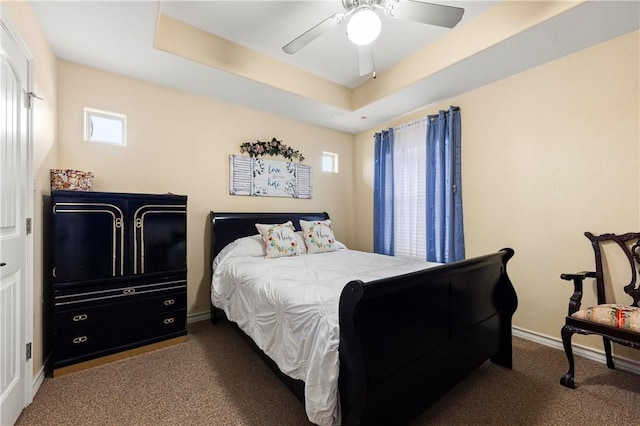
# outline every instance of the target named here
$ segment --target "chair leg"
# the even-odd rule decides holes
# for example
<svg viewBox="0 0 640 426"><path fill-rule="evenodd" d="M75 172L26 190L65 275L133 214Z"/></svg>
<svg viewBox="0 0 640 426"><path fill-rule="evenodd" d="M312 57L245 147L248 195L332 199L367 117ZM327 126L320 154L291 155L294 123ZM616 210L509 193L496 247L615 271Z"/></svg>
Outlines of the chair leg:
<svg viewBox="0 0 640 426"><path fill-rule="evenodd" d="M569 365L569 369L567 373L560 379L560 383L564 386L570 388L575 388L574 378L574 374L575 366L574 359L571 342L572 336L574 332L570 326L564 325L561 331L561 334L564 348L568 361Z"/></svg>
<svg viewBox="0 0 640 426"><path fill-rule="evenodd" d="M607 364L608 368L613 369L615 369L614 362L612 356L611 342L609 338L603 337L604 346L606 357Z"/></svg>

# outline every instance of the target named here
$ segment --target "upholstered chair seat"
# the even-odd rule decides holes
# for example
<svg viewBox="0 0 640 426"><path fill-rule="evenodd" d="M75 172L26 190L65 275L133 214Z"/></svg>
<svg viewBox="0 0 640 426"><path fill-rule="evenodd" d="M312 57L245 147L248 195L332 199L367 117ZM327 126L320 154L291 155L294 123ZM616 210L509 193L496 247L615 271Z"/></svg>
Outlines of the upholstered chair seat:
<svg viewBox="0 0 640 426"><path fill-rule="evenodd" d="M614 304L603 304L590 307L575 312L572 316L579 319L595 322L604 325L628 330L640 333L640 308L628 305Z"/></svg>

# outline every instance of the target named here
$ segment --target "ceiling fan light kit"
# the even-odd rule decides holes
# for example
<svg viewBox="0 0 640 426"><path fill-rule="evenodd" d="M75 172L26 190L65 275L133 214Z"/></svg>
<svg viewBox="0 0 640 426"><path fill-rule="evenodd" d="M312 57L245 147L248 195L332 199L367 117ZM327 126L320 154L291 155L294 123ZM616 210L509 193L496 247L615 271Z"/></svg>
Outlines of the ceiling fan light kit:
<svg viewBox="0 0 640 426"><path fill-rule="evenodd" d="M368 6L360 6L350 19L347 25L347 35L350 41L357 45L367 45L373 42L378 36L381 30L381 21L379 16Z"/></svg>
<svg viewBox="0 0 640 426"><path fill-rule="evenodd" d="M345 11L335 13L297 37L282 48L285 53L293 54L325 33L337 27L348 17L347 36L349 40L358 46L360 76L372 73L375 79L375 62L373 56L373 42L378 36L381 30L381 21L379 15L381 11L390 18L407 20L449 28L456 26L464 14L464 9L455 7L424 2L419 0L341 0Z"/></svg>

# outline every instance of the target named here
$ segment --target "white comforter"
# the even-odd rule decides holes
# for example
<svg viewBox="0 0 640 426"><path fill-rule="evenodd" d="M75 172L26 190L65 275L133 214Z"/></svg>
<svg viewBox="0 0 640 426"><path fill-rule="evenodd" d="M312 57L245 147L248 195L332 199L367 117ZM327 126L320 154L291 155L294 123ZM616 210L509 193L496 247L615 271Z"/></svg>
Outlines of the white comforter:
<svg viewBox="0 0 640 426"><path fill-rule="evenodd" d="M338 307L340 294L344 286L352 280L359 279L365 282L377 279L424 269L435 264L344 249L332 252L268 259L246 249L248 238L229 244L214 260L211 299L213 305L224 310L228 318L237 323L278 366L282 372L295 379L304 380L306 409L309 420L318 425L335 425L340 423L338 388L339 361L338 352L339 336Z"/></svg>

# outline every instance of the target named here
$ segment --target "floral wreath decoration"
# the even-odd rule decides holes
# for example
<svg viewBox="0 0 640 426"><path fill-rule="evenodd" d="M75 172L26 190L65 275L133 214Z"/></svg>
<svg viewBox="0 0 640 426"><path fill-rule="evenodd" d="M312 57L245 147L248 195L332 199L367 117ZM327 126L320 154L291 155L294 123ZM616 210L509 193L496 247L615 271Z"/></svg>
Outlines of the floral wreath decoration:
<svg viewBox="0 0 640 426"><path fill-rule="evenodd" d="M316 221L309 228L309 233L308 235L309 239L309 243L316 245L320 249L329 249L333 246L334 242L330 236L324 243L321 238L317 238L315 230L316 226L321 227L328 226L321 222Z"/></svg>
<svg viewBox="0 0 640 426"><path fill-rule="evenodd" d="M292 241L289 246L282 244L280 244L278 240L273 236L275 227L271 227L268 231L267 236L267 244L271 246L274 249L281 253L296 253L297 245L295 241Z"/></svg>
<svg viewBox="0 0 640 426"><path fill-rule="evenodd" d="M306 158L297 150L295 150L274 137L271 141L258 141L254 143L249 142L245 142L240 145L240 153L248 153L250 157L256 157L266 155L275 156L280 155L291 161L298 159L301 163Z"/></svg>

